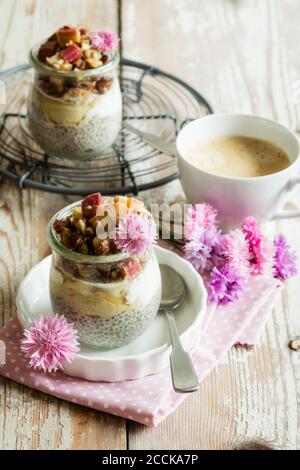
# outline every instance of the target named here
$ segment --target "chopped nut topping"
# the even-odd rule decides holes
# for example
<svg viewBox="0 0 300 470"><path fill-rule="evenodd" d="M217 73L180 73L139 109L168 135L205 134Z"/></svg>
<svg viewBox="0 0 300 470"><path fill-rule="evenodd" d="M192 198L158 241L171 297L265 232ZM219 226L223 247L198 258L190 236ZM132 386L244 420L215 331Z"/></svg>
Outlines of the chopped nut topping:
<svg viewBox="0 0 300 470"><path fill-rule="evenodd" d="M96 234L107 232L112 229L110 222L118 222L121 216L131 213L133 211L145 211L143 203L134 198L129 198L122 196L117 196L113 199L109 201L101 196L100 193L95 193L84 198L80 207L74 207L71 214L63 220L54 220L53 228L59 236L61 243L66 247L82 254L99 255L108 255L118 252L114 240L109 237L102 239ZM130 271L131 269L136 270L130 264L126 269ZM116 221L113 220L116 216Z"/></svg>
<svg viewBox="0 0 300 470"><path fill-rule="evenodd" d="M51 76L50 78L49 76L49 81L56 93L60 95L64 92L64 80L61 78L53 76Z"/></svg>
<svg viewBox="0 0 300 470"><path fill-rule="evenodd" d="M74 88L70 88L64 93L63 98L66 102L75 103L79 102L78 101L86 99L87 95L88 95L88 91L82 88L76 87L72 87Z"/></svg>
<svg viewBox="0 0 300 470"><path fill-rule="evenodd" d="M81 218L75 218L73 224L73 225L80 233L84 235L86 230L86 222Z"/></svg>
<svg viewBox="0 0 300 470"><path fill-rule="evenodd" d="M80 43L81 38L81 34L79 29L73 28L66 26L64 27L59 29L56 34L57 38L57 40L60 46L65 46L69 41L73 41L75 43Z"/></svg>
<svg viewBox="0 0 300 470"><path fill-rule="evenodd" d="M38 58L40 61L45 63L47 58L52 57L57 51L58 46L56 41L51 41L49 40L41 46L38 53Z"/></svg>
<svg viewBox="0 0 300 470"><path fill-rule="evenodd" d="M74 209L73 207L72 213L73 217L79 218L82 217L82 208L80 207L75 207Z"/></svg>
<svg viewBox="0 0 300 470"><path fill-rule="evenodd" d="M41 45L37 55L39 60L58 70L68 72L74 70L83 70L91 68L97 68L102 66L110 61L112 50L105 48L105 42L101 47L101 40L94 42L95 33L83 28L79 28L64 26L55 33L50 36L45 43ZM58 57L64 61L58 62ZM71 68L69 64L72 64Z"/></svg>
<svg viewBox="0 0 300 470"><path fill-rule="evenodd" d="M56 54L50 57L46 57L46 61L48 64L49 65L55 68L59 68L63 63L63 60L61 60L60 55L61 54L57 53Z"/></svg>

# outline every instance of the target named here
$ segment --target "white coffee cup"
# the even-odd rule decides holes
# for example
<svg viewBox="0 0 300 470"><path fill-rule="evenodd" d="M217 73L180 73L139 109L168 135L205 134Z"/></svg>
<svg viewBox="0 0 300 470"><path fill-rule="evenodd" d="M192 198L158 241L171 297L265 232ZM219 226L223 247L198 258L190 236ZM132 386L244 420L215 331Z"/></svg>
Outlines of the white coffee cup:
<svg viewBox="0 0 300 470"><path fill-rule="evenodd" d="M294 133L282 125L274 121L252 115L228 114L212 114L192 121L180 131L176 141L178 166L182 185L189 202L194 203L208 202L212 204L218 209L221 221L225 225L229 227L238 226L248 216L254 216L258 221L262 222L272 219L296 217L300 216L300 210L290 211L281 209L287 194L300 181L299 170L300 166L299 147L298 139ZM226 135L235 135L256 138L271 142L285 151L290 159L291 164L283 170L269 175L254 177L232 177L209 174L192 164L186 156L190 148L198 143Z"/></svg>

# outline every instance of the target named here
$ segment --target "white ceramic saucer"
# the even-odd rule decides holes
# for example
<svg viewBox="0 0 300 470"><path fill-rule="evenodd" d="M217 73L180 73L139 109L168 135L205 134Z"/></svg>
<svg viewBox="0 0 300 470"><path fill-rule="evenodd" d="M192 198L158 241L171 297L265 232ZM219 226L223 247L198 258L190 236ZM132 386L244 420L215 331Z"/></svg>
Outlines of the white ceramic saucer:
<svg viewBox="0 0 300 470"><path fill-rule="evenodd" d="M159 372L168 366L171 349L167 323L164 315L159 313L154 321L143 334L130 344L113 350L96 350L82 346L71 364L64 363L64 372L69 375L79 377L93 381L102 381L115 382L124 380L135 379ZM183 344L186 350L192 350L199 333L206 308L207 295L202 279L189 263L170 251L159 247L155 247L156 255L160 264L165 264L170 266L178 272L183 278L187 288L187 294L183 303L176 312L176 321ZM31 321L41 315L53 313L50 302L49 289L49 275L51 260L51 255L32 268L20 285L16 301L19 320L24 327L28 327Z"/></svg>

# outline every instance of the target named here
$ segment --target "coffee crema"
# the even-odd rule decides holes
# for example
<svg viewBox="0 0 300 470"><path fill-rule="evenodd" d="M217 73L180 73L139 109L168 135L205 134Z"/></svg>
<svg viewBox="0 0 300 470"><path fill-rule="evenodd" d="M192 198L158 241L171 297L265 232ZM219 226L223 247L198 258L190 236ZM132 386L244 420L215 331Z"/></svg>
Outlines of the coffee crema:
<svg viewBox="0 0 300 470"><path fill-rule="evenodd" d="M186 156L187 160L196 167L208 173L221 176L234 177L257 177L272 174L287 168L291 163L285 151L270 142L251 137L227 135L204 142L200 142L193 146L187 151Z"/></svg>

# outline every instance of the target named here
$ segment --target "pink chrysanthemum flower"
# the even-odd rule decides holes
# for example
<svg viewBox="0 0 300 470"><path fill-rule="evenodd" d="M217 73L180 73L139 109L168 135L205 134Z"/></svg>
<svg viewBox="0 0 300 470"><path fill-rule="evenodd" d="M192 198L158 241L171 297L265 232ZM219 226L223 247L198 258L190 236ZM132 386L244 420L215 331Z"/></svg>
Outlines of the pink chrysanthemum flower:
<svg viewBox="0 0 300 470"><path fill-rule="evenodd" d="M194 238L186 243L184 247L185 257L194 267L198 272L202 273L206 270L212 269L213 263L213 258L215 255L215 247L219 245L221 236L222 236L220 230L216 228L205 229L207 230L202 229L194 233Z"/></svg>
<svg viewBox="0 0 300 470"><path fill-rule="evenodd" d="M253 217L247 217L243 223L242 226L243 231L249 244L249 254L250 270L252 274L256 274L269 275L273 276L273 270L275 250L272 242L266 237L262 234L261 230L256 221Z"/></svg>
<svg viewBox="0 0 300 470"><path fill-rule="evenodd" d="M29 366L37 368L50 373L62 368L63 361L71 362L79 348L77 338L77 331L66 321L65 317L56 315L45 317L41 317L33 322L30 327L23 332L25 337L21 342L21 349L29 360Z"/></svg>
<svg viewBox="0 0 300 470"><path fill-rule="evenodd" d="M184 236L186 240L192 240L194 236L195 231L202 229L209 229L215 227L217 223L217 210L207 203L200 204L195 204L188 208L185 218L184 227Z"/></svg>
<svg viewBox="0 0 300 470"><path fill-rule="evenodd" d="M234 271L242 276L246 276L250 273L249 252L249 245L245 235L241 230L236 229L231 231L227 234L222 237L222 243L221 252L224 257L226 261Z"/></svg>
<svg viewBox="0 0 300 470"><path fill-rule="evenodd" d="M155 241L157 237L156 229L156 225L154 221L151 217L147 217L137 214L130 214L132 215L122 217L116 230L115 237L115 242L118 249L125 253L132 255L140 255L147 251Z"/></svg>
<svg viewBox="0 0 300 470"><path fill-rule="evenodd" d="M223 305L236 300L240 297L243 291L245 283L245 278L239 275L227 264L219 268L214 267L211 273L211 279L208 284L208 300Z"/></svg>
<svg viewBox="0 0 300 470"><path fill-rule="evenodd" d="M296 268L297 258L295 252L291 248L283 234L280 234L275 237L274 243L275 249L275 254L274 275L277 279L286 280L290 277L297 274L297 266Z"/></svg>
<svg viewBox="0 0 300 470"><path fill-rule="evenodd" d="M116 50L118 46L119 40L119 39L118 35L114 32L107 29L103 29L105 30L98 30L90 34L90 38L91 42L93 48L100 50L102 52L112 52Z"/></svg>

